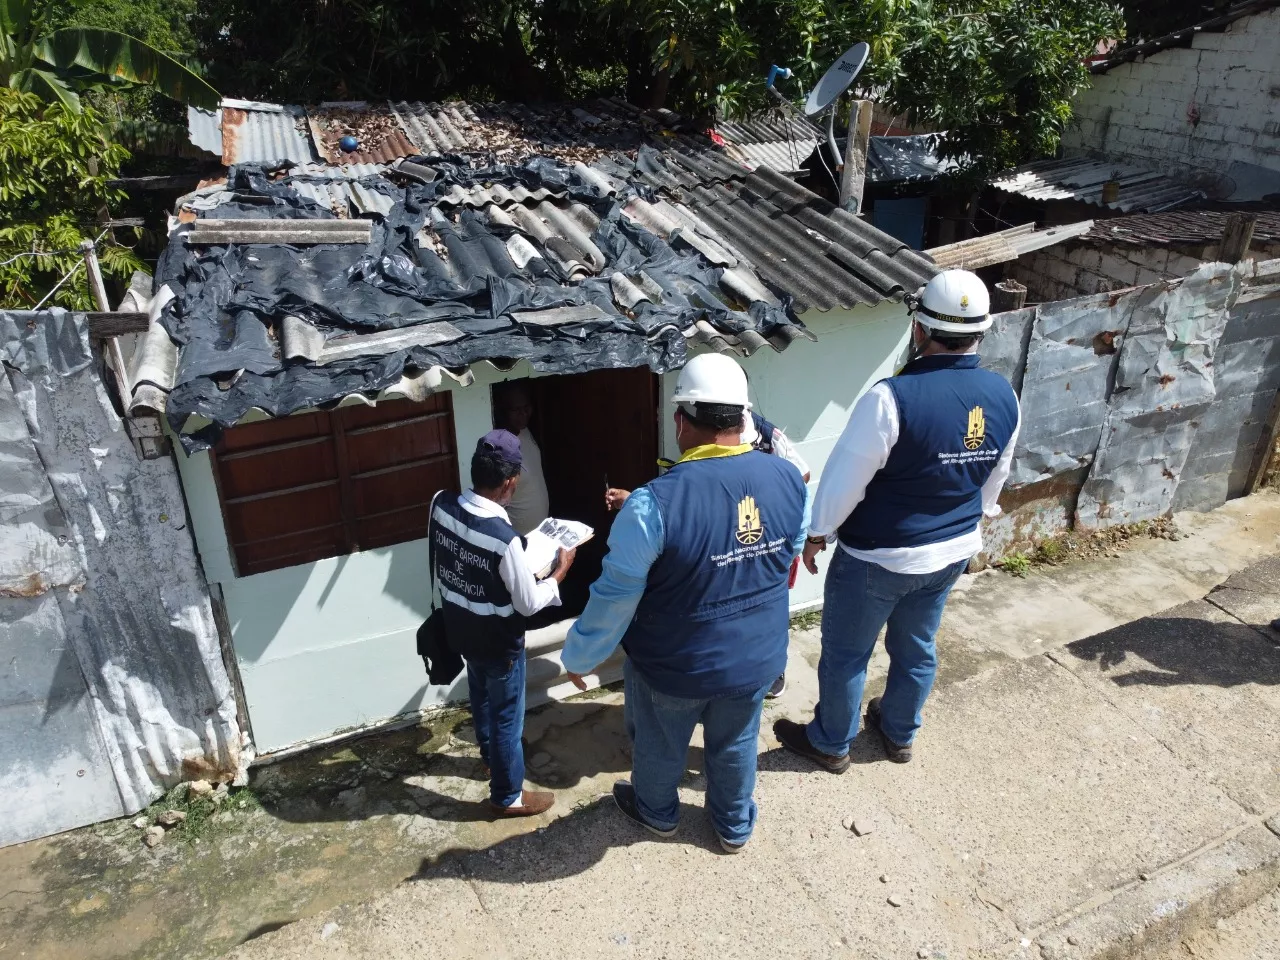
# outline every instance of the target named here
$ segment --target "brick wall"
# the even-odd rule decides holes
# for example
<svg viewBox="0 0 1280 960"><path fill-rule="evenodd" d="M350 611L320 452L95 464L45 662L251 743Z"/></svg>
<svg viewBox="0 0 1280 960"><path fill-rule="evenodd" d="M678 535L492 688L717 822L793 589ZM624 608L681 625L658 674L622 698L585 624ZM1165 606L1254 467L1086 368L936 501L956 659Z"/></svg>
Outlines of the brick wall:
<svg viewBox="0 0 1280 960"><path fill-rule="evenodd" d="M1100 152L1111 158L1146 162L1184 179L1224 173L1232 161L1242 161L1280 171L1280 8L1236 20L1224 32L1197 34L1190 48L1174 48L1153 55L1143 62L1123 64L1093 78L1093 87L1081 93L1074 104L1078 123L1064 135L1063 145L1067 152Z"/></svg>
<svg viewBox="0 0 1280 960"><path fill-rule="evenodd" d="M1154 247L1105 246L1074 244L1060 244L1024 257L1007 268L1006 275L1026 285L1028 302L1049 302L1122 289L1185 276L1205 262L1216 259L1216 245L1197 250L1185 248L1176 250Z"/></svg>

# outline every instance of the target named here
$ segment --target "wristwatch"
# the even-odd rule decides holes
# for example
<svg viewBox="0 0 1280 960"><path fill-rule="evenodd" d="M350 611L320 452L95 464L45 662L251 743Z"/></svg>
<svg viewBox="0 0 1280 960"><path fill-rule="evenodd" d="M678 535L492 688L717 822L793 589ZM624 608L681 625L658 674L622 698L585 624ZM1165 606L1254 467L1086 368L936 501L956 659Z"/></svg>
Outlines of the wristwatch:
<svg viewBox="0 0 1280 960"><path fill-rule="evenodd" d="M817 545L826 545L828 541L825 536L808 536L805 542Z"/></svg>

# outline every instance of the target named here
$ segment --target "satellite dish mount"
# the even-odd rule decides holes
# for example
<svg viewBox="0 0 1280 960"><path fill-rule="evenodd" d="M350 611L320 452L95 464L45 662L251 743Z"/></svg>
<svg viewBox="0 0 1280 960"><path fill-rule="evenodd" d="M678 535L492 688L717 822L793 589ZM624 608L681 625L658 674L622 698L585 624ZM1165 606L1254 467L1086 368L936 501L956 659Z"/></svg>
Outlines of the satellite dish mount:
<svg viewBox="0 0 1280 960"><path fill-rule="evenodd" d="M827 111L827 122L826 129L829 148L837 168L843 163L843 157L836 143L834 133L835 105L840 96L851 86L869 58L870 48L866 42L858 42L850 48L836 60L810 92L805 102L804 111L807 116L816 117Z"/></svg>

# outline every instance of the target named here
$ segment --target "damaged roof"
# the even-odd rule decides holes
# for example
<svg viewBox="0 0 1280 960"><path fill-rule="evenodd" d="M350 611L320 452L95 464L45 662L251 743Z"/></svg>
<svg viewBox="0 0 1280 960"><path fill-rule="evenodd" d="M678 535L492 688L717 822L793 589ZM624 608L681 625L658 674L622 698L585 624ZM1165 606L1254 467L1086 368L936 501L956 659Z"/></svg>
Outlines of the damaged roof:
<svg viewBox="0 0 1280 960"><path fill-rule="evenodd" d="M1213 210L1191 210L1157 214L1138 215L1098 221L1081 239L1087 241L1144 246L1204 246L1220 241L1231 214L1227 211ZM1256 218L1253 235L1254 246L1280 244L1280 211L1260 211L1255 214Z"/></svg>
<svg viewBox="0 0 1280 960"><path fill-rule="evenodd" d="M418 155L432 157L484 154L488 161L517 164L539 155L570 162L591 163L608 154L623 153L633 156L642 145L679 149L688 154L709 153L723 155L751 169L763 166L794 174L820 140L819 130L803 117L772 111L743 121L718 123L710 131L668 110L643 110L615 97L577 103L523 104L518 103L328 102L311 107L225 99L217 112L188 109L191 142L221 157L224 164L255 163L389 164L398 159ZM357 149L347 152L340 144L344 136L355 137Z"/></svg>
<svg viewBox="0 0 1280 960"><path fill-rule="evenodd" d="M1149 40L1143 40L1118 47L1102 58L1093 60L1088 67L1093 74L1102 74L1124 63L1131 62L1140 57L1148 57L1168 49L1191 46L1196 35L1208 32L1221 32L1237 20L1278 7L1280 0L1248 0L1221 8L1224 4L1204 5L1206 11L1216 6L1220 9L1213 16L1205 17L1194 23ZM1165 0L1157 0L1158 6L1165 7Z"/></svg>
<svg viewBox="0 0 1280 960"><path fill-rule="evenodd" d="M1037 201L1072 200L1127 213L1165 211L1205 198L1201 191L1180 184L1166 174L1129 164L1086 158L1069 158L1036 161L1003 174L990 182L993 188ZM1113 180L1120 184L1116 198L1109 201L1103 198L1104 184Z"/></svg>
<svg viewBox="0 0 1280 960"><path fill-rule="evenodd" d="M474 155L400 157L386 163L356 154L344 165L313 161L273 170L245 163L180 201L178 224L156 272L160 299L152 354L162 354L133 393L133 411L164 409L176 431L212 429L182 438L191 450L214 441L218 428L239 422L256 409L275 417L330 403L371 402L382 396L425 396L449 378L468 384L473 363L484 361L506 370L522 359L544 373L645 366L660 372L680 366L694 347L748 355L767 346L780 351L809 334L799 314L903 299L937 272L928 259L765 166L753 172L713 145L696 148L678 137L657 149L643 142L633 151L534 157L513 165Z"/></svg>

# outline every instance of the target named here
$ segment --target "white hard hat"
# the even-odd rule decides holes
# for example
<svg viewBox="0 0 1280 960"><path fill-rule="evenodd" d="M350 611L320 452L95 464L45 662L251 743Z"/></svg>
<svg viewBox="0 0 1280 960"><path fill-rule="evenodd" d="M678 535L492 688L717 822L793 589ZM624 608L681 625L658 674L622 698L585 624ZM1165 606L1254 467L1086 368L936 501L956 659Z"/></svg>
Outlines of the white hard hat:
<svg viewBox="0 0 1280 960"><path fill-rule="evenodd" d="M992 321L990 314L990 297L986 286L976 274L965 270L954 269L941 272L926 284L919 296L914 317L924 326L941 333L964 335L983 332L990 328Z"/></svg>
<svg viewBox="0 0 1280 960"><path fill-rule="evenodd" d="M730 357L720 354L702 354L692 358L680 371L672 399L672 403L707 403L740 406L749 411L751 405L748 398L748 385L746 376L739 364Z"/></svg>

